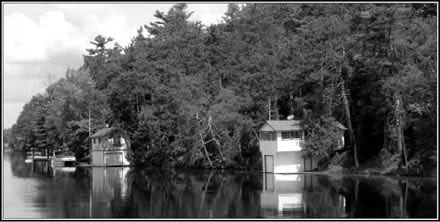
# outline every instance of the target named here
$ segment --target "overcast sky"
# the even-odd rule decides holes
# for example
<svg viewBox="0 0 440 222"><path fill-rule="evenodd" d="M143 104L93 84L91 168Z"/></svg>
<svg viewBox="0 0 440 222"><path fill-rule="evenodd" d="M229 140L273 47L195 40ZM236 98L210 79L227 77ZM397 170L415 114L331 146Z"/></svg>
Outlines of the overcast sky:
<svg viewBox="0 0 440 222"><path fill-rule="evenodd" d="M3 85L3 128L9 128L15 123L25 103L38 93L43 92L48 82L49 76L56 80L64 76L67 68L79 68L83 62L83 55L87 54L85 48L91 48L90 41L99 34L112 37L122 46L126 46L137 33L138 28L155 20L153 15L156 10L167 12L172 5L163 3L153 4L69 4L7 4L3 3L3 33L2 41L3 59L2 63ZM188 4L188 11L195 12L190 19L200 21L206 25L219 23L226 12L227 4L220 4L207 3L203 4Z"/></svg>

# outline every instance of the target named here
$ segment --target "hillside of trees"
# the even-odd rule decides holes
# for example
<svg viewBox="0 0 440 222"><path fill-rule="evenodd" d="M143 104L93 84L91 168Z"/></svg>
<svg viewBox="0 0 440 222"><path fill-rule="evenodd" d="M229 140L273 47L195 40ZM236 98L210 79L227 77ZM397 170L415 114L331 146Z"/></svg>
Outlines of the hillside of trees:
<svg viewBox="0 0 440 222"><path fill-rule="evenodd" d="M268 118L270 100L278 110L281 120L292 114L303 121L307 136L304 155L324 157L326 164L334 163L335 134L327 128L328 123L335 120L347 125L345 161L338 163L348 167L356 167L378 156L383 160L396 157L400 167L407 167L418 171L436 167L437 93L437 13L436 4L261 4L229 5L221 23L207 26L189 20L192 13L188 11L185 4L176 4L167 12L155 12L156 21L150 24L142 25L128 46L119 46L111 37L96 36L84 58L84 65L77 70L68 69L65 77L50 85L44 94L35 95L25 106L12 130L9 145L16 150L26 150L32 147L71 150L79 158L86 156L90 147L88 121L90 115L92 134L107 124L120 127L129 133L132 144L130 159L133 164L150 166L255 169L261 168L261 159L258 147L258 129Z"/></svg>

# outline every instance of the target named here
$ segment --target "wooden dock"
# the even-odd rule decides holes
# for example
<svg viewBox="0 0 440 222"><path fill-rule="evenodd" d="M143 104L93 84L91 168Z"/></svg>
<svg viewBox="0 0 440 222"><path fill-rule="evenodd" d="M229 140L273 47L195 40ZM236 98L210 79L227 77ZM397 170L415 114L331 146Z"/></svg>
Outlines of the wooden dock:
<svg viewBox="0 0 440 222"><path fill-rule="evenodd" d="M43 155L42 154L40 151L36 151L35 149L30 150L32 151L27 152L26 160L25 161L26 163L30 163L34 161L49 161L51 160L51 156Z"/></svg>
<svg viewBox="0 0 440 222"><path fill-rule="evenodd" d="M33 159L37 161L48 161L52 159L51 156L34 156Z"/></svg>
<svg viewBox="0 0 440 222"><path fill-rule="evenodd" d="M31 163L35 161L51 161L52 157L51 159L51 156L28 156L25 160L26 163Z"/></svg>

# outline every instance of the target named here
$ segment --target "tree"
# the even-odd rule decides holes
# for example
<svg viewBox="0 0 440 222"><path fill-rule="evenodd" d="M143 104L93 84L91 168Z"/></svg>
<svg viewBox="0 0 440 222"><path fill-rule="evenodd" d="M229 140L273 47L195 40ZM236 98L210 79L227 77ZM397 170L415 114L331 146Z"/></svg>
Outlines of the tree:
<svg viewBox="0 0 440 222"><path fill-rule="evenodd" d="M433 34L429 28L432 24L432 18L424 18L412 5L398 4L390 5L367 5L358 16L354 18L354 31L357 35L358 53L355 57L358 71L362 73L363 78L357 81L365 87L370 87L369 91L358 90L365 99L369 97L376 103L366 110L365 104L361 104L363 109L370 114L361 114L371 120L371 113L376 113L377 123L382 123L382 127L376 127L384 131L376 130L378 137L382 135L384 143L372 147L385 147L385 149L403 151L402 144L421 140L413 134L411 139L404 140L407 130L396 130L403 133L394 134L395 129L401 126L407 129L406 120L402 118L403 124L395 124L402 121L391 121L400 119L401 113L397 113L396 105L398 101L403 109L398 112L406 113L406 107L419 107L420 103L432 104L434 96L423 96L428 94L434 95L431 87L421 91L415 90L419 84L427 79L436 82L436 78L432 75L433 71L432 66L435 56L433 50L427 50L428 45L432 46L436 43L432 42ZM407 103L408 99L418 97L417 105ZM409 146L410 151L417 146ZM425 133L433 131L428 129ZM425 86L431 85L425 82ZM372 88L376 89L371 93ZM401 159L404 160L404 154Z"/></svg>
<svg viewBox="0 0 440 222"><path fill-rule="evenodd" d="M106 44L114 40L110 37L105 37L98 35L95 39L95 41L90 43L95 46L95 49L87 49L89 55L84 56L84 65L81 69L87 70L94 81L95 81L97 89L101 90L106 88L109 83L111 79L118 75L121 70L120 66L122 47L116 43L114 44L113 48L106 48Z"/></svg>
<svg viewBox="0 0 440 222"><path fill-rule="evenodd" d="M436 93L436 12L431 4L301 4L230 4L222 22L207 27L189 20L193 12L188 12L186 4L176 4L166 12L155 12L156 21L140 27L129 45L123 48L116 43L112 48L107 45L114 39L100 35L91 42L92 47L84 58L84 65L78 70L67 70L66 77L47 87L47 93L31 100L25 107L17 122L12 128L12 146L23 149L34 146L42 141L43 132L47 133L46 142L51 147L72 149L78 157L86 156L88 132L93 132L107 124L120 127L129 133L133 152L129 159L139 165L186 167L241 168L257 167L260 163L256 131L273 111L280 120L293 114L297 120L303 120L306 132L305 155L329 158L339 136L331 126L331 122L338 121L347 124L353 162L355 167L378 154L382 148L393 150L400 146L407 149L408 167L421 167L418 160L435 165ZM47 115L38 116L39 100L47 100Z"/></svg>

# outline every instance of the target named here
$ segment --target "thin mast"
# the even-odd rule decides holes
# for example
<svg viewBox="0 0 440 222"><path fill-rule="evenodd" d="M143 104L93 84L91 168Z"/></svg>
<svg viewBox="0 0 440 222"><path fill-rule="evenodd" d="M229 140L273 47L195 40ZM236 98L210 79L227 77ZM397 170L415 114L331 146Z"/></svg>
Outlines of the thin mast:
<svg viewBox="0 0 440 222"><path fill-rule="evenodd" d="M89 134L89 138L91 134L91 124L90 111L90 107L88 111L89 117L88 128Z"/></svg>

